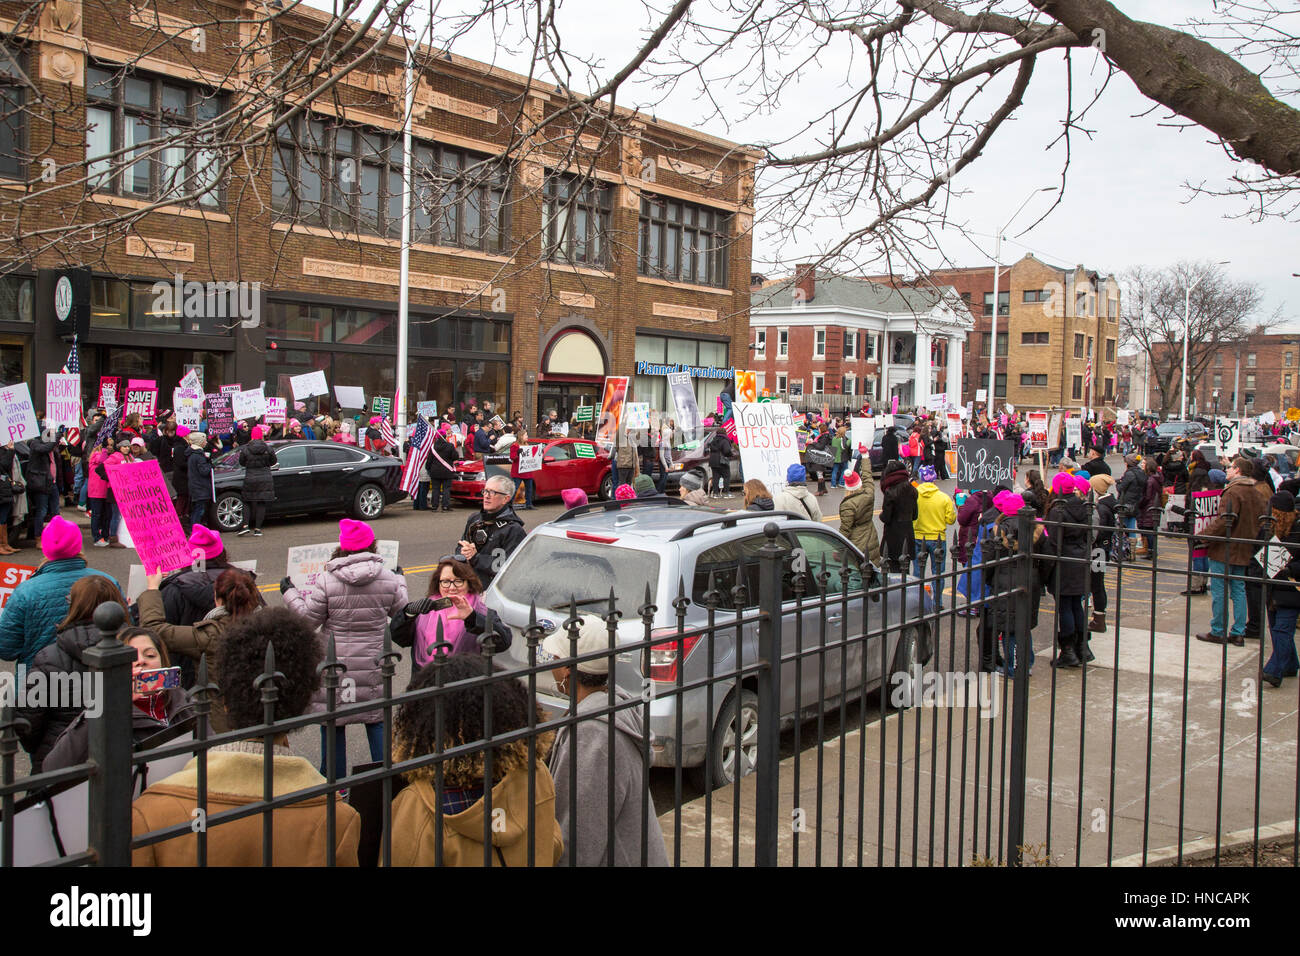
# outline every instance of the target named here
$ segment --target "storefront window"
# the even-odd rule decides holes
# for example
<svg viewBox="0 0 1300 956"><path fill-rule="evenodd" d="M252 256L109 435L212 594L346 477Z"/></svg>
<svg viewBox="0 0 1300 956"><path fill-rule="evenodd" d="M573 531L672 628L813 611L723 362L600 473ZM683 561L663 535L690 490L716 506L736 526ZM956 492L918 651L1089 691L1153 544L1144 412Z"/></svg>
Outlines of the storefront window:
<svg viewBox="0 0 1300 956"><path fill-rule="evenodd" d="M433 316L411 314L409 327L411 347L428 349L453 350L458 348L458 328L463 319L453 316L431 317Z"/></svg>
<svg viewBox="0 0 1300 956"><path fill-rule="evenodd" d="M107 348L105 366L100 374L106 376L116 376L122 378L153 378L153 366L151 349Z"/></svg>
<svg viewBox="0 0 1300 956"><path fill-rule="evenodd" d="M266 326L268 337L278 337L316 342L333 342L333 308L276 301L270 301L268 305L268 313Z"/></svg>
<svg viewBox="0 0 1300 956"><path fill-rule="evenodd" d="M456 400L468 403L472 401L491 401L496 409L504 408L508 395L509 365L504 362L459 360L457 371L457 391Z"/></svg>
<svg viewBox="0 0 1300 956"><path fill-rule="evenodd" d="M697 342L690 339L639 334L636 338L635 357L637 362L705 367L728 368L728 342ZM637 375L633 383L633 401L650 402L651 408L671 414L675 411L668 391L666 375ZM729 381L724 378L711 378L695 377L693 382L697 403L703 417L716 412L717 399Z"/></svg>
<svg viewBox="0 0 1300 956"><path fill-rule="evenodd" d="M497 322L478 319L468 319L467 323L470 329L470 351L508 354L510 350L510 324L503 322Z"/></svg>
<svg viewBox="0 0 1300 956"><path fill-rule="evenodd" d="M332 387L331 372L331 355L327 352L315 352L280 348L267 351L266 368L266 395L285 398L289 409L294 407L293 391L289 379L294 376L318 370L325 370L327 383ZM333 399L331 395L310 398L301 401L312 416L319 413L318 405L328 408L333 408ZM205 381L205 387L211 389L210 383Z"/></svg>
<svg viewBox="0 0 1300 956"><path fill-rule="evenodd" d="M129 327L130 304L130 291L127 284L117 280L102 278L91 278L91 314L90 323L91 327L125 329Z"/></svg>
<svg viewBox="0 0 1300 956"><path fill-rule="evenodd" d="M27 357L29 350L26 336L16 336L0 335L0 386L8 386L31 380L27 370Z"/></svg>
<svg viewBox="0 0 1300 956"><path fill-rule="evenodd" d="M0 279L0 321L19 322L33 322L33 304L34 284L32 279L20 276L5 276Z"/></svg>
<svg viewBox="0 0 1300 956"><path fill-rule="evenodd" d="M334 353L333 375L327 373L327 380L332 388L337 385L359 386L364 388L368 411L375 396L393 398L396 390L396 362L395 353L385 356L344 352Z"/></svg>
<svg viewBox="0 0 1300 956"><path fill-rule="evenodd" d="M410 391L410 407L414 407L414 403L424 401L437 401L440 414L453 401L455 385L455 360L450 358L415 358L408 363L408 387Z"/></svg>
<svg viewBox="0 0 1300 956"><path fill-rule="evenodd" d="M130 287L131 303L131 329L156 332L179 332L181 328L181 312L184 307L182 303L169 302L175 296L160 296L155 294L151 285L133 283Z"/></svg>
<svg viewBox="0 0 1300 956"><path fill-rule="evenodd" d="M393 312L379 312L363 309L338 308L334 310L336 326L335 331L335 341L341 344L379 346L397 346L397 314Z"/></svg>

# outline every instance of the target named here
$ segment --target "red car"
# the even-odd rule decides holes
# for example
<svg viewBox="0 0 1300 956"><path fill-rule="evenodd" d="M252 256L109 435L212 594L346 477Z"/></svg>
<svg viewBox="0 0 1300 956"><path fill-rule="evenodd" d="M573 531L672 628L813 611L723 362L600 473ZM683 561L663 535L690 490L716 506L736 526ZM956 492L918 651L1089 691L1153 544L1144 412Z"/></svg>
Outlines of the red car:
<svg viewBox="0 0 1300 956"><path fill-rule="evenodd" d="M530 442L526 445L545 445L542 469L531 474L535 484L535 500L559 498L562 490L573 487L580 488L593 498L598 497L608 500L613 498L611 459L594 442L571 438L556 438L540 442ZM469 459L456 461L457 477L452 481L451 496L456 500L480 502L484 483L484 464L497 467L508 474L510 462L508 453L486 455L483 461Z"/></svg>

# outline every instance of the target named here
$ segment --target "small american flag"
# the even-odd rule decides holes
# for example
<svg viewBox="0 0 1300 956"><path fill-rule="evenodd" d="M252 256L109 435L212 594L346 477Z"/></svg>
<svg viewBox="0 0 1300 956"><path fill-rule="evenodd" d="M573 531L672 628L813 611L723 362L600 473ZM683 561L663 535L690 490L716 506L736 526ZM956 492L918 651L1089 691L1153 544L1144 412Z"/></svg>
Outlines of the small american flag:
<svg viewBox="0 0 1300 956"><path fill-rule="evenodd" d="M386 417L380 420L379 429L382 438L387 444L395 449L397 442L391 424Z"/></svg>
<svg viewBox="0 0 1300 956"><path fill-rule="evenodd" d="M61 374L80 374L78 342L74 335L74 343L61 369ZM64 435L70 444L78 444L81 439L81 433L86 424L83 410L79 415L79 428L69 428Z"/></svg>
<svg viewBox="0 0 1300 956"><path fill-rule="evenodd" d="M1090 404L1092 377L1092 350L1090 343L1087 359L1083 397L1086 406Z"/></svg>
<svg viewBox="0 0 1300 956"><path fill-rule="evenodd" d="M424 418L420 418L412 429L410 437L410 449L408 458L403 467L400 487L413 498L418 489L420 470L434 444L436 433Z"/></svg>

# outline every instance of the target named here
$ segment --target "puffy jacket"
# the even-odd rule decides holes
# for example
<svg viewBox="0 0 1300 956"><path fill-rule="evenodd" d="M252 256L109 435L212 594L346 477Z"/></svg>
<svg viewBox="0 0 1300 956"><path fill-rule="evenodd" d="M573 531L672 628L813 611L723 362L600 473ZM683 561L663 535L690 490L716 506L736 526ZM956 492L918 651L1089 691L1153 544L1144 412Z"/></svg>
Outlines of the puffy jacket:
<svg viewBox="0 0 1300 956"><path fill-rule="evenodd" d="M212 467L211 462L207 455L193 450L188 460L188 477L187 481L191 502L213 501L212 478Z"/></svg>
<svg viewBox="0 0 1300 956"><path fill-rule="evenodd" d="M53 459L53 453L56 447L55 443L42 441L39 437L28 441L29 458L25 474L28 494L45 494L56 490L51 470Z"/></svg>
<svg viewBox="0 0 1300 956"><path fill-rule="evenodd" d="M356 703L382 697L382 680L378 658L383 652L383 635L388 620L408 603L408 593L404 578L383 568L383 559L375 553L360 552L332 559L303 589L291 588L284 594L284 604L320 631L322 647L328 634L334 636L337 659L347 667L346 676L355 681ZM340 719L340 723L374 723L383 719L383 712L377 710ZM317 690L311 706L311 713L323 713L326 708L326 691Z"/></svg>
<svg viewBox="0 0 1300 956"><path fill-rule="evenodd" d="M1121 509L1126 510L1129 516L1136 516L1140 507L1146 484L1146 475L1144 469L1139 465L1130 465L1117 484L1116 493Z"/></svg>
<svg viewBox="0 0 1300 956"><path fill-rule="evenodd" d="M418 776L394 798L392 805L392 865L429 867L435 864L435 836L438 803L433 784L432 766L411 773ZM491 828L493 845L492 866L527 867L529 842L528 771L519 769L508 772L492 789L492 810L501 809L500 826ZM485 802L481 799L464 812L442 815L442 865L450 867L482 867L484 859ZM534 846L534 863L538 866L555 866L561 859L564 847L563 837L555 815L555 784L544 763L539 760L534 767L534 829L530 839Z"/></svg>
<svg viewBox="0 0 1300 956"><path fill-rule="evenodd" d="M847 491L839 506L840 530L873 564L880 565L880 544L874 518L875 486L868 469L859 488Z"/></svg>
<svg viewBox="0 0 1300 956"><path fill-rule="evenodd" d="M766 511L774 511L774 502L771 497L760 496L753 499L749 505L744 509L747 511L759 512Z"/></svg>
<svg viewBox="0 0 1300 956"><path fill-rule="evenodd" d="M107 448L97 447L92 453L88 462L87 477L87 498L103 499L108 497L110 489L107 480L99 475L99 468L104 467L105 475L107 471L106 464L111 454Z"/></svg>
<svg viewBox="0 0 1300 956"><path fill-rule="evenodd" d="M1078 596L1086 593L1087 563L1090 553L1087 503L1075 494L1054 500L1048 511L1046 532L1048 539L1044 549L1047 554L1058 559L1053 570L1053 592L1060 596ZM1052 522L1077 525L1083 527L1062 527Z"/></svg>
<svg viewBox="0 0 1300 956"><path fill-rule="evenodd" d="M454 463L460 457L456 446L442 435L436 439L427 459L426 468L431 480L447 480L455 477Z"/></svg>
<svg viewBox="0 0 1300 956"><path fill-rule="evenodd" d="M28 672L28 677L37 672L43 673L47 688L51 687L50 678L52 674L65 674L80 675L90 669L82 660L82 652L100 640L100 632L91 622L69 626L58 632L56 639L38 652ZM19 734L21 745L31 755L32 773L41 772L44 761L58 738L82 710L78 707L29 706L17 709L16 715L27 721L29 726Z"/></svg>
<svg viewBox="0 0 1300 956"><path fill-rule="evenodd" d="M119 587L116 580L100 571L88 568L85 560L79 556L45 563L12 592L0 618L0 660L19 661L30 667L39 651L56 639L56 627L68 611L67 597L74 582L80 578L93 574L103 575Z"/></svg>
<svg viewBox="0 0 1300 956"><path fill-rule="evenodd" d="M799 484L797 485L787 485L783 490L776 493L772 498L774 510L782 510L789 511L798 516L806 516L811 520L819 522L823 521L823 514L814 495L807 490L806 486Z"/></svg>
<svg viewBox="0 0 1300 956"><path fill-rule="evenodd" d="M276 463L275 453L260 439L255 439L242 447L239 453L239 463L245 470L241 494L245 502L271 502L275 500L274 484L271 469Z"/></svg>
<svg viewBox="0 0 1300 956"><path fill-rule="evenodd" d="M917 486L917 515L914 521L914 534L917 539L938 539L945 538L947 528L958 520L953 500L932 482L926 482Z"/></svg>

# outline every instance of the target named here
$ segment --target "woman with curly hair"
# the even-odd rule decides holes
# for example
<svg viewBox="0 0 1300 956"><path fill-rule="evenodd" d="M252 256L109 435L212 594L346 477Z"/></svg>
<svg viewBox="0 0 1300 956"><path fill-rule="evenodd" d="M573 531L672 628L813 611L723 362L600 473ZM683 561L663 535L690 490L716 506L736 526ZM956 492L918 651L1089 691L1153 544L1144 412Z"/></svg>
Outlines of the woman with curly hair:
<svg viewBox="0 0 1300 956"><path fill-rule="evenodd" d="M391 830L392 862L394 866L527 866L531 840L535 866L554 866L563 856L562 836L555 815L555 785L545 763L552 737L547 733L536 738L535 763L529 767L527 739L519 739L492 747L491 818L487 819L486 748L407 771L408 786L393 800ZM448 693L402 705L394 720L395 759L404 761L485 741L485 713L490 702L490 730L494 737L529 726L529 698L525 685L511 677L492 682L487 693L488 664L476 655L456 655L422 669L410 685L411 692L440 684L453 687ZM529 832L529 775L534 780L533 825ZM436 858L436 834L441 827L442 860ZM485 830L491 834L491 848L484 843Z"/></svg>

